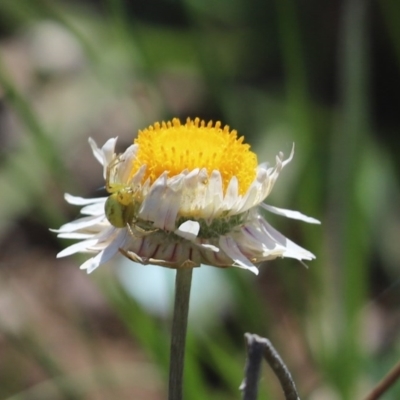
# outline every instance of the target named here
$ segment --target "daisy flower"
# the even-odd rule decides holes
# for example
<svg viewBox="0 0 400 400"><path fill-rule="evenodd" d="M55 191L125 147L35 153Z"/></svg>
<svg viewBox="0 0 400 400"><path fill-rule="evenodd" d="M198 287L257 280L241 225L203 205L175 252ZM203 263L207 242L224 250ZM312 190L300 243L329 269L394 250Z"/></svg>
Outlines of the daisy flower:
<svg viewBox="0 0 400 400"><path fill-rule="evenodd" d="M247 269L257 274L259 263L279 257L290 257L301 261L315 258L313 254L289 240L270 225L261 211L266 211L311 223L320 222L298 212L274 207L263 203L271 191L282 169L292 160L294 150L285 161L282 153L277 154L275 166L271 167L265 163L258 165L256 155L237 133L218 122L214 123L188 119L184 125L176 118L168 122L156 123L139 133L133 144L122 154L115 154L116 138L109 139L100 149L91 138L89 142L95 157L102 165L108 197L87 199L66 194L64 199L72 205L82 206L81 213L85 216L64 225L56 231L60 238L80 240L59 253L58 258L80 252L94 255L80 266L89 273L119 253L138 263L158 265L173 268L197 267L203 264L224 268L233 266Z"/></svg>

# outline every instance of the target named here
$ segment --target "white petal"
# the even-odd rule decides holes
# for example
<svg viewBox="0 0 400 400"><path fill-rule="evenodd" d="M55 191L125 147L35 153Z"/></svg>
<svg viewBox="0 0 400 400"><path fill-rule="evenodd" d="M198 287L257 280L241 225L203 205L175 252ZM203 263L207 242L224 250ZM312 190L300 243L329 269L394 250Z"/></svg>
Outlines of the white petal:
<svg viewBox="0 0 400 400"><path fill-rule="evenodd" d="M118 228L116 228L109 224L109 225L102 226L100 231L93 237L97 239L98 239L99 243L102 243L110 241L113 238L118 235L121 230Z"/></svg>
<svg viewBox="0 0 400 400"><path fill-rule="evenodd" d="M99 162L99 163L103 165L103 154L101 150L97 145L95 141L90 137L89 137L88 141L90 145L94 156Z"/></svg>
<svg viewBox="0 0 400 400"><path fill-rule="evenodd" d="M104 210L106 198L102 198L103 201L98 203L90 204L82 208L80 211L81 214L86 215L97 216L104 215L105 211Z"/></svg>
<svg viewBox="0 0 400 400"><path fill-rule="evenodd" d="M276 166L268 168L268 164L264 163L261 164L257 167L255 180L253 181L245 195L242 198L238 197L238 201L231 209L230 214L234 214L239 212L243 212L261 203L270 193L283 167L292 160L294 153L294 144L289 158L283 161L283 154L281 151L276 157Z"/></svg>
<svg viewBox="0 0 400 400"><path fill-rule="evenodd" d="M174 231L177 216L181 206L182 188L184 177L184 175L175 176L174 178L170 179L167 178L167 172L164 172L153 184L149 192L143 202L139 211L139 217L147 221L152 221L154 227L169 231Z"/></svg>
<svg viewBox="0 0 400 400"><path fill-rule="evenodd" d="M196 169L184 175L183 180L182 194L180 202L180 212L184 215L195 215L199 218L200 217L207 218L208 213L213 212L213 206L210 208L206 208L209 204L209 198L211 194L208 190L208 172L204 169Z"/></svg>
<svg viewBox="0 0 400 400"><path fill-rule="evenodd" d="M316 258L316 256L307 250L299 246L290 240L288 238L286 241L286 250L283 254L283 257L293 258L299 260L299 261L304 260L312 260Z"/></svg>
<svg viewBox="0 0 400 400"><path fill-rule="evenodd" d="M75 231L94 226L100 223L104 220L104 215L100 215L102 216L92 217L94 216L84 217L79 219L63 225L59 228L58 232L62 233L67 232L71 232Z"/></svg>
<svg viewBox="0 0 400 400"><path fill-rule="evenodd" d="M190 241L194 241L197 237L200 229L200 225L198 222L189 220L181 224L178 228L174 233L179 236Z"/></svg>
<svg viewBox="0 0 400 400"><path fill-rule="evenodd" d="M237 267L249 270L257 275L258 275L258 268L252 264L248 258L241 252L233 238L226 236L222 236L219 240L219 245L222 250L232 259Z"/></svg>
<svg viewBox="0 0 400 400"><path fill-rule="evenodd" d="M102 147L101 152L102 150L103 161L103 165L106 166L114 159L115 151L115 147L118 137L114 137L116 138L111 138L108 140L106 142Z"/></svg>
<svg viewBox="0 0 400 400"><path fill-rule="evenodd" d="M198 176L200 172L200 169L198 168L195 169L189 172L185 175L185 185L186 185L188 189L195 189L198 184Z"/></svg>
<svg viewBox="0 0 400 400"><path fill-rule="evenodd" d="M160 223L166 231L174 231L176 224L176 220L181 206L182 192L183 185L185 176L183 174L179 174L179 175L167 180L167 185L164 191L162 199L160 199L160 203L163 205L162 208L165 209L160 219ZM159 209L162 207L158 207Z"/></svg>
<svg viewBox="0 0 400 400"><path fill-rule="evenodd" d="M246 248L248 246L256 251L263 252L264 256L272 255L275 256L279 256L284 252L285 248L270 236L249 224L241 228L241 233L243 234L243 238L239 238L242 240L237 240L238 243L240 243L240 247Z"/></svg>
<svg viewBox="0 0 400 400"><path fill-rule="evenodd" d="M66 248L57 254L56 258L60 258L65 257L82 251L84 252L89 250L87 249L98 242L98 240L96 239L92 239L90 240L85 240L74 244Z"/></svg>
<svg viewBox="0 0 400 400"><path fill-rule="evenodd" d="M103 251L102 251L96 255L96 256L89 259L84 262L80 267L80 269L85 270L86 268L87 272L88 273L89 273L96 269L101 264L100 261L103 254Z"/></svg>
<svg viewBox="0 0 400 400"><path fill-rule="evenodd" d="M212 218L216 215L218 215L220 209L223 205L223 190L221 172L214 170L211 174L208 180L207 191L207 197L206 202L211 206L207 218Z"/></svg>
<svg viewBox="0 0 400 400"><path fill-rule="evenodd" d="M147 169L147 165L142 165L136 173L132 178L130 184L133 186L135 186L139 184L142 180L145 173Z"/></svg>
<svg viewBox="0 0 400 400"><path fill-rule="evenodd" d="M60 233L56 236L59 238L66 239L74 239L81 240L86 239L93 238L94 235L90 233L83 233L75 232L71 232L69 233ZM53 231L54 233L54 230L50 230Z"/></svg>
<svg viewBox="0 0 400 400"><path fill-rule="evenodd" d="M206 249L217 253L218 252L221 250L217 247L211 244L203 243L198 244L197 242L197 244L201 247L202 247Z"/></svg>
<svg viewBox="0 0 400 400"><path fill-rule="evenodd" d="M82 206L92 204L104 202L107 198L106 197L98 198L92 198L88 199L76 196L70 195L72 194L65 193L64 196L65 199L69 204Z"/></svg>
<svg viewBox="0 0 400 400"><path fill-rule="evenodd" d="M101 164L103 165L103 178L105 179L107 174L107 170L110 163L114 160L115 154L115 147L117 140L117 136L116 138L112 138L107 141L103 146L101 150L101 154L102 158Z"/></svg>
<svg viewBox="0 0 400 400"><path fill-rule="evenodd" d="M121 161L119 165L117 166L118 170L117 179L118 183L124 183L128 184L133 162L136 157L136 154L138 149L138 145L130 145L123 154L120 159Z"/></svg>
<svg viewBox="0 0 400 400"><path fill-rule="evenodd" d="M88 274L95 270L96 268L110 260L114 255L118 253L119 249L123 246L126 240L126 234L127 236L126 230L120 230L119 235L103 250L94 257L89 259L85 263L80 266L80 269L86 269Z"/></svg>
<svg viewBox="0 0 400 400"><path fill-rule="evenodd" d="M224 207L227 209L231 209L237 201L239 192L238 189L238 181L236 176L233 176L230 181L227 188L224 200Z"/></svg>
<svg viewBox="0 0 400 400"><path fill-rule="evenodd" d="M147 221L151 221L154 223L154 227L162 229L164 224L164 219L165 209L161 201L167 184L167 173L163 173L152 185L149 192L145 198L140 208L139 213L139 218Z"/></svg>
<svg viewBox="0 0 400 400"><path fill-rule="evenodd" d="M288 163L292 161L294 154L295 147L295 143L293 143L291 152L289 156L286 160L282 162L282 168L286 166ZM282 161L283 159L283 153L280 153L281 157Z"/></svg>
<svg viewBox="0 0 400 400"><path fill-rule="evenodd" d="M239 212L237 213L243 212L258 204L257 203L256 200L258 196L257 196L260 190L259 188L259 184L257 182L253 182L249 189L243 198L241 202L240 207L234 212Z"/></svg>
<svg viewBox="0 0 400 400"><path fill-rule="evenodd" d="M285 250L282 255L284 257L294 258L300 260L311 260L316 258L312 253L296 244L288 239L275 229L263 219L259 219L262 221L264 230L278 243L284 246Z"/></svg>
<svg viewBox="0 0 400 400"><path fill-rule="evenodd" d="M309 217L297 211L279 208L262 203L261 202L261 207L268 211L278 215L285 216L285 217L304 221L310 223L316 224L320 224L321 222L315 218Z"/></svg>
<svg viewBox="0 0 400 400"><path fill-rule="evenodd" d="M161 216L159 224L163 227L164 230L171 231L175 230L177 216L180 208L180 194L176 193L171 193L171 191L167 189L170 194L166 194L163 200L163 204L162 208L165 209ZM162 207L159 207L160 212ZM162 221L163 218L163 223Z"/></svg>

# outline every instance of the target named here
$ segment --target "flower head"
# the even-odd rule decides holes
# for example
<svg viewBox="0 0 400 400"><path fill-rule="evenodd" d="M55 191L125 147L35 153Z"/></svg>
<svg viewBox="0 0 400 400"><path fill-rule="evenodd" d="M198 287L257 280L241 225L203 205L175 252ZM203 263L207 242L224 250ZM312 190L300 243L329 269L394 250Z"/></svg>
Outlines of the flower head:
<svg viewBox="0 0 400 400"><path fill-rule="evenodd" d="M59 253L58 258L78 252L95 253L80 267L90 272L113 257L118 251L134 261L144 264L149 263L173 268L194 267L203 263L218 267L238 266L259 273L255 264L278 257L289 257L301 260L310 260L314 258L313 254L290 241L270 226L260 213L262 209L278 214L312 223L319 222L298 212L276 208L262 203L271 191L280 171L293 158L293 151L286 161L281 153L277 156L275 168L264 164L257 165L257 157L236 133L227 126L222 128L220 122L206 124L196 118L183 124L177 119L161 124L157 123L140 132L134 143L122 154L115 154L116 138L108 140L100 150L93 140L89 140L95 157L103 166L103 172L109 197L88 199L65 195L69 203L82 206L81 213L87 216L62 226L57 232L59 237L82 240Z"/></svg>

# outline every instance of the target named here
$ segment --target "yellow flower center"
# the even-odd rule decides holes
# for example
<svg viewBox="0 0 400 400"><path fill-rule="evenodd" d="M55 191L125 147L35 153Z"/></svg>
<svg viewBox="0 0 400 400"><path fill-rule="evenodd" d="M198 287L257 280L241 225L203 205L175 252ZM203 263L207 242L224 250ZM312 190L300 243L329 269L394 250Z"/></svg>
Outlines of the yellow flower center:
<svg viewBox="0 0 400 400"><path fill-rule="evenodd" d="M182 125L179 119L175 118L172 121L157 123L140 132L135 142L139 147L136 159L132 167L131 176L135 174L142 165L147 165L146 173L142 182L150 178L151 183L167 170L170 177L180 174L184 170L193 170L197 168L205 168L210 175L213 170L219 171L222 177L224 193L233 175L237 177L239 185L239 193L244 195L255 178L257 163L257 155L250 150L250 145L243 143L244 137L238 138L236 130L229 131L229 125L221 129L221 122L216 122L214 127L211 121L206 125L204 121L197 118L193 121L188 118L186 124Z"/></svg>

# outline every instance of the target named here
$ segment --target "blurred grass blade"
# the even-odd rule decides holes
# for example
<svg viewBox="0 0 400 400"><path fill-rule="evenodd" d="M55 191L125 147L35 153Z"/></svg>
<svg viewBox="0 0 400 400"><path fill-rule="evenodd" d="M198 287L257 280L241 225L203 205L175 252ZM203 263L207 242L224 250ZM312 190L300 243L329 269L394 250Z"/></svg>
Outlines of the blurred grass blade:
<svg viewBox="0 0 400 400"><path fill-rule="evenodd" d="M335 302L338 306L336 315L338 347L335 352L331 378L335 380L343 399L353 399L356 384L362 370L362 353L360 339L360 325L359 312L365 300L368 252L364 237L362 219L359 208L355 202L355 189L359 171L358 167L364 136L368 134L367 74L366 66L367 48L366 40L367 36L367 3L362 0L348 0L343 6L339 57L340 87L342 112L340 122L332 137L329 195L330 246L335 278L333 284L337 284Z"/></svg>
<svg viewBox="0 0 400 400"><path fill-rule="evenodd" d="M311 103L309 93L305 62L300 25L297 15L296 1L290 0L276 0L276 4L278 20L279 34L283 56L286 84L286 91L288 98L288 106L293 126L295 130L299 131L297 139L303 151L312 152L313 146L312 135L313 137L313 130L311 114Z"/></svg>
<svg viewBox="0 0 400 400"><path fill-rule="evenodd" d="M50 171L55 174L53 175L61 181L65 180L68 175L67 175L63 164L58 156L58 152L56 148L29 102L18 90L7 72L2 59L0 57L0 84L4 91L6 100L14 109L27 129L28 134L32 135L38 153L45 162Z"/></svg>
<svg viewBox="0 0 400 400"><path fill-rule="evenodd" d="M67 185L68 179L68 175L65 167L56 147L27 99L20 93L5 69L4 64L0 56L0 85L4 91L5 97L5 101L12 107L19 117L21 122L25 126L27 134L30 135L29 142L33 144L35 155L32 154L32 149L28 149L31 157L36 158L35 162L30 164L16 156L7 160L8 169L3 169L6 173L0 179L13 181L13 175L18 177L13 183L16 187L16 191L21 196L28 191L44 196L45 182L50 175L54 176L55 182L63 187ZM40 212L48 222L57 226L60 222L59 212L55 209L55 205L50 202L38 202L39 206ZM34 179L29 180L28 176L36 171L42 171ZM28 189L37 181L43 183L32 190ZM28 174L26 168L30 169ZM47 174L43 173L47 170ZM38 166L45 166L41 168Z"/></svg>
<svg viewBox="0 0 400 400"><path fill-rule="evenodd" d="M131 364L122 364L102 366L97 367L88 371L80 371L76 373L54 378L37 384L29 388L6 399L7 400L31 400L35 399L46 400L53 400L61 398L57 392L57 387L74 387L76 393L79 399L93 398L91 392L95 392L98 388L98 377L102 377L106 380L111 374L119 378L117 383L119 388L132 387L136 388L145 387L153 388L159 386L159 382L155 382L154 377L156 372L151 365L144 363ZM148 379L153 375L152 380Z"/></svg>
<svg viewBox="0 0 400 400"><path fill-rule="evenodd" d="M52 357L46 346L35 338L33 332L29 332L18 336L8 333L6 329L2 329L2 333L15 348L36 361L39 366L54 380L54 384L66 400L76 400L81 399L81 397L73 385L69 382L57 378L64 376L64 372L60 365L54 357Z"/></svg>
<svg viewBox="0 0 400 400"><path fill-rule="evenodd" d="M388 29L389 34L391 37L394 48L397 56L398 67L400 70L400 23L399 25L400 17L400 2L397 0L382 0L377 3L380 7Z"/></svg>
<svg viewBox="0 0 400 400"><path fill-rule="evenodd" d="M66 7L57 1L41 0L34 0L37 9L43 17L51 19L58 22L67 28L78 40L82 46L85 51L86 55L90 58L94 65L99 61L99 56L95 48L92 44L82 32L77 28L76 23L74 23L73 19L69 18Z"/></svg>

